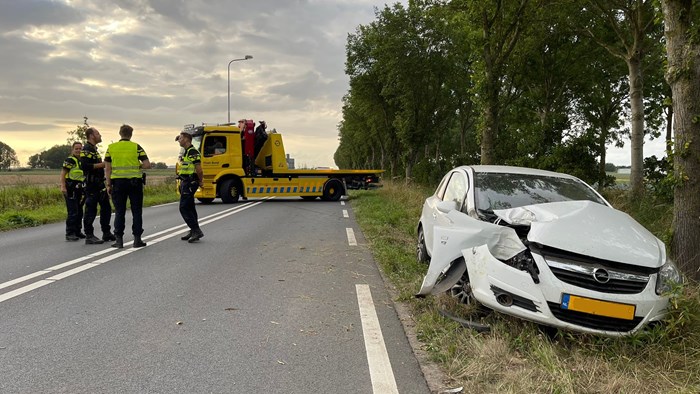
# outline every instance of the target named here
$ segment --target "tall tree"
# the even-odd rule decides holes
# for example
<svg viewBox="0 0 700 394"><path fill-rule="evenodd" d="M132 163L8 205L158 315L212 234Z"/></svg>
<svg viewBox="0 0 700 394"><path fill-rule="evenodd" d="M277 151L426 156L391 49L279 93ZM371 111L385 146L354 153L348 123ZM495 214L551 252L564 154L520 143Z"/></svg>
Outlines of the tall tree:
<svg viewBox="0 0 700 394"><path fill-rule="evenodd" d="M460 0L449 3L455 10L463 14L465 18L465 28L471 33L472 39L480 49L475 63L476 75L476 90L482 116L480 128L481 140L481 164L495 164L498 160L496 153L496 146L500 124L499 118L502 107L501 97L503 76L508 62L520 39L526 24L530 0L517 0L513 1L499 0L486 0L482 1Z"/></svg>
<svg viewBox="0 0 700 394"><path fill-rule="evenodd" d="M664 17L668 64L666 78L672 90L673 103L675 144L674 159L674 173L677 183L674 192L674 230L672 244L672 249L681 270L696 280L700 280L700 203L700 15L700 3L696 0L661 0Z"/></svg>
<svg viewBox="0 0 700 394"><path fill-rule="evenodd" d="M643 193L643 148L645 131L644 122L645 118L644 113L643 70L645 56L652 46L660 42L661 31L656 21L656 14L654 6L654 0L587 0L584 10L588 10L592 24L586 26L588 32L595 41L606 49L613 55L623 60L627 66L629 77L629 91L631 112L630 116L631 132L631 167L630 184L633 197ZM607 40L604 32L614 31L614 39Z"/></svg>
<svg viewBox="0 0 700 394"><path fill-rule="evenodd" d="M6 144L0 141L0 170L8 170L12 166L20 165L17 158L16 153L13 148Z"/></svg>

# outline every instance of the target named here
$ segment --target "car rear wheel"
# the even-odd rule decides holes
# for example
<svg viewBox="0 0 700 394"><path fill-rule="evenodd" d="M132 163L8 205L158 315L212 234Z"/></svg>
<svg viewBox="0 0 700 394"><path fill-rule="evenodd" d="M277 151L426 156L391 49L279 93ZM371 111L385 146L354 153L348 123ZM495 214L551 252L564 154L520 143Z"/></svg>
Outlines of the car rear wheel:
<svg viewBox="0 0 700 394"><path fill-rule="evenodd" d="M423 227L419 226L418 230L417 249L417 260L422 263L429 263L430 259L428 255L427 250L425 243L425 239Z"/></svg>

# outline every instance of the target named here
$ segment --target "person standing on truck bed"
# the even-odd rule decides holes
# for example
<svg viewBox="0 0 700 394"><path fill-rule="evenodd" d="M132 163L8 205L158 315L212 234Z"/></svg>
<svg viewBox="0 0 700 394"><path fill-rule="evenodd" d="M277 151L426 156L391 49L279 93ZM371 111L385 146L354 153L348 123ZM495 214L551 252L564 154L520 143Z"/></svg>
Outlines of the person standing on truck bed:
<svg viewBox="0 0 700 394"><path fill-rule="evenodd" d="M180 199L179 210L185 222L190 229L189 233L181 237L181 240L186 240L190 243L196 242L204 236L198 224L198 217L195 206L194 195L198 188L203 185L203 173L200 154L192 144L192 135L190 130L187 129L182 131L177 139L184 152L180 160L178 174L180 181Z"/></svg>
<svg viewBox="0 0 700 394"><path fill-rule="evenodd" d="M125 220L127 197L130 203L133 221L132 226L132 233L134 237L133 247L137 248L147 245L141 238L143 231L142 217L143 197L143 188L145 181L140 169L150 169L151 165L147 155L140 145L130 140L133 134L133 128L128 125L122 125L119 132L121 138L118 142L110 144L105 155L105 173L107 180L107 191L112 197L115 209L114 233L116 240L112 247L123 248L123 237L125 226Z"/></svg>
<svg viewBox="0 0 700 394"><path fill-rule="evenodd" d="M90 127L85 130L86 140L80 155L82 168L86 176L85 187L85 208L83 220L83 226L87 237L85 241L86 244L101 244L105 242L117 240L111 232L110 222L112 210L110 200L106 190L104 169L105 165L97 149L96 145L102 142L101 134L95 127ZM102 233L102 239L98 238L94 235L94 230L93 223L96 217L98 204L100 211L100 225Z"/></svg>

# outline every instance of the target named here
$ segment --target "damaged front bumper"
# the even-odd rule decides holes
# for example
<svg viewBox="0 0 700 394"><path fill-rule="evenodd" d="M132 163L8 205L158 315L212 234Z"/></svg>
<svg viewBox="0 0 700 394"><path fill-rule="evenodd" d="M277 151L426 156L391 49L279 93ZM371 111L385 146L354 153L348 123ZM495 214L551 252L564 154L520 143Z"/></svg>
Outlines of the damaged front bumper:
<svg viewBox="0 0 700 394"><path fill-rule="evenodd" d="M493 256L487 245L482 245L461 250L464 264L457 260L462 267L456 268L453 264L443 270L440 282L432 285L431 294L456 284L455 275L443 275L450 272L467 272L473 297L482 304L494 310L510 315L557 328L613 336L627 335L637 331L650 322L662 319L668 305L668 300L655 294L656 274L651 274L639 293L630 294L610 294L587 289L564 282L553 273L543 255L532 253L532 257L539 268L538 276L540 283L536 283L531 273L508 265Z"/></svg>

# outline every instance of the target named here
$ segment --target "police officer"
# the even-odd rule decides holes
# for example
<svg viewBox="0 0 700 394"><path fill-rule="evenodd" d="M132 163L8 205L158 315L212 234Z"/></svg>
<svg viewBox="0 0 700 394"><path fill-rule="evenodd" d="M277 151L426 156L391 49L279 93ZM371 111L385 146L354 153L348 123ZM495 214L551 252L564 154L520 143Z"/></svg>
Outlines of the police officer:
<svg viewBox="0 0 700 394"><path fill-rule="evenodd" d="M95 127L88 127L85 132L87 141L82 150L80 155L82 168L86 176L85 189L85 208L83 221L86 237L85 244L101 244L108 241L115 241L116 239L110 230L110 220L112 211L109 197L106 191L104 169L105 165L97 149L96 145L102 142L101 134ZM94 230L93 223L96 217L98 204L100 208L100 224L102 232L102 239L97 238L94 234Z"/></svg>
<svg viewBox="0 0 700 394"><path fill-rule="evenodd" d="M198 242L204 235L199 226L198 221L198 217L195 206L194 195L198 188L203 185L203 171L202 171L200 154L196 148L192 145L192 131L188 129L184 129L177 139L180 145L184 150L179 162L178 177L180 180L180 199L179 210L185 222L190 229L189 233L180 238L186 240L190 243Z"/></svg>
<svg viewBox="0 0 700 394"><path fill-rule="evenodd" d="M64 161L61 173L60 183L61 191L64 196L67 210L66 229L66 241L77 241L81 238L86 238L81 232L81 225L83 201L83 183L85 179L79 158L82 146L82 142L73 142L71 149L71 155Z"/></svg>
<svg viewBox="0 0 700 394"><path fill-rule="evenodd" d="M123 240L127 199L130 201L133 221L132 226L132 233L134 237L133 247L142 247L147 245L141 238L143 231L142 216L144 179L140 169L151 169L151 164L145 152L140 145L131 141L133 133L133 128L126 124L121 126L119 132L121 139L117 142L109 145L105 155L105 175L107 180L106 188L109 195L111 195L115 210L114 233L116 240L112 247L123 248Z"/></svg>

